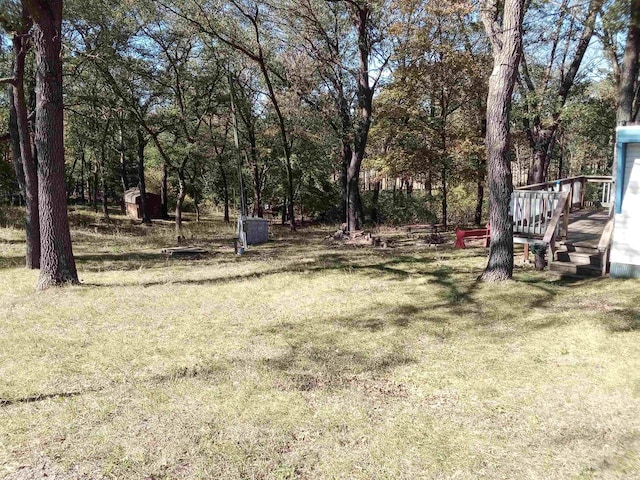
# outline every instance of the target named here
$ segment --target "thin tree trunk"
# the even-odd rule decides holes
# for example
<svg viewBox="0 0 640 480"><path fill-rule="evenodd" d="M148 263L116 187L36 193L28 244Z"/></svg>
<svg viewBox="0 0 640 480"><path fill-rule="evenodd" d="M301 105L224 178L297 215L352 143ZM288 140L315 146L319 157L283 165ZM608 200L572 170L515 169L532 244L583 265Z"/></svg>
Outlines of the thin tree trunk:
<svg viewBox="0 0 640 480"><path fill-rule="evenodd" d="M250 138L250 153L249 166L252 174L253 192L253 197L252 216L262 218L263 216L262 200L261 196L262 190L262 181L258 161L258 156L255 136L251 135Z"/></svg>
<svg viewBox="0 0 640 480"><path fill-rule="evenodd" d="M516 79L518 65L522 49L522 24L524 9L524 0L505 0L503 7L502 24L498 24L500 6L497 0L485 0L482 10L482 19L493 48L494 67L489 82L489 89L487 101L487 134L486 138L488 173L488 183L490 199L490 230L491 240L488 264L480 279L487 281L500 281L510 279L513 274L513 226L509 210L513 188L509 152L509 118L512 94Z"/></svg>
<svg viewBox="0 0 640 480"><path fill-rule="evenodd" d="M261 181L260 174L257 162L252 161L250 166L251 168L253 188L253 195L252 216L262 218L263 216L263 211L261 203L262 202L261 195L262 182Z"/></svg>
<svg viewBox="0 0 640 480"><path fill-rule="evenodd" d="M72 248L64 184L64 127L61 50L62 34L62 0L51 0L45 3L41 0L24 0L35 25L33 34L36 56L36 89L37 95L35 141L38 157L39 208L41 239L41 268L37 289L42 290L51 286L79 282Z"/></svg>
<svg viewBox="0 0 640 480"><path fill-rule="evenodd" d="M166 161L163 164L162 168L161 191L161 215L163 219L168 219L168 167Z"/></svg>
<svg viewBox="0 0 640 480"><path fill-rule="evenodd" d="M97 156L94 151L93 177L93 186L92 190L93 192L93 208L95 213L98 213L98 201L99 181L98 183L99 175L99 169L98 165Z"/></svg>
<svg viewBox="0 0 640 480"><path fill-rule="evenodd" d="M102 201L103 219L109 220L108 201L108 194L106 180L105 169L105 165L104 150L102 151L103 156L102 161L100 167L100 182L102 193Z"/></svg>
<svg viewBox="0 0 640 480"><path fill-rule="evenodd" d="M286 196L283 200L283 204L281 216L281 225L283 225L284 226L286 221L287 215L287 200Z"/></svg>
<svg viewBox="0 0 640 480"><path fill-rule="evenodd" d="M106 163L107 159L106 152L106 142L110 124L110 116L105 123L103 134L100 147L100 159L99 168L100 182L102 193L102 201L103 217L106 221L109 219L108 204L108 196L106 180Z"/></svg>
<svg viewBox="0 0 640 480"><path fill-rule="evenodd" d="M477 183L477 192L476 205L474 217L474 222L476 226L481 226L482 220L483 207L484 199L484 175L478 174Z"/></svg>
<svg viewBox="0 0 640 480"><path fill-rule="evenodd" d="M81 155L81 175L80 192L81 200L83 204L86 202L85 193L85 178L84 180L85 164L86 161L85 148L83 144Z"/></svg>
<svg viewBox="0 0 640 480"><path fill-rule="evenodd" d="M145 171L144 166L146 141L142 129L137 129L137 145L138 149L137 152L138 160L137 164L138 172L138 184L140 195L140 205L142 213L142 221L144 225L151 225L151 220L147 203L146 194L146 188Z"/></svg>
<svg viewBox="0 0 640 480"><path fill-rule="evenodd" d="M228 188L228 184L226 174L221 162L219 164L219 169L221 177L222 183L223 194L224 202L224 222L229 224L230 220L229 196Z"/></svg>
<svg viewBox="0 0 640 480"><path fill-rule="evenodd" d="M448 193L447 178L448 174L446 165L443 165L441 173L442 177L442 201L441 205L442 211L442 218L441 222L446 229L447 223L448 211L447 213L448 205L447 201L448 199Z"/></svg>
<svg viewBox="0 0 640 480"><path fill-rule="evenodd" d="M372 203L371 218L371 222L375 225L379 224L380 218L379 220L378 203L380 190L381 186L381 181L379 180L374 181L374 185Z"/></svg>
<svg viewBox="0 0 640 480"><path fill-rule="evenodd" d="M349 199L348 198L348 193L349 189L348 184L348 169L353 154L351 146L348 139L347 135L344 131L343 136L341 152L341 161L340 180L342 199L342 218L346 220L347 216Z"/></svg>
<svg viewBox="0 0 640 480"><path fill-rule="evenodd" d="M184 166L182 166L177 170L178 176L179 186L177 199L176 203L175 214L175 226L176 236L180 238L182 237L182 226L183 206L184 200L186 196L186 184L184 170Z"/></svg>
<svg viewBox="0 0 640 480"><path fill-rule="evenodd" d="M197 190L198 189L194 190L194 205L196 217L196 222L200 224L201 219L201 215L199 202L199 198Z"/></svg>
<svg viewBox="0 0 640 480"><path fill-rule="evenodd" d="M7 91L9 102L9 131L13 162L15 174L22 197L26 199L24 172L21 155L19 132L18 131L17 115L13 98L13 87L9 84Z"/></svg>
<svg viewBox="0 0 640 480"><path fill-rule="evenodd" d="M126 150L124 142L124 137L122 124L120 122L119 129L120 143L119 148L120 171L121 183L123 191L127 191L129 187L127 175L126 154Z"/></svg>

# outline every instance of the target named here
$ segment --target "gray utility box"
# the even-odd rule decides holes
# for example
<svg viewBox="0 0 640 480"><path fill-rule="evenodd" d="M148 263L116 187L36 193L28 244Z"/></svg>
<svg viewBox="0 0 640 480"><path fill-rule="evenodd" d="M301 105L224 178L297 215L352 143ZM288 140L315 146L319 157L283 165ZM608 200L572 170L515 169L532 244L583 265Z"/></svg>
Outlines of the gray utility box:
<svg viewBox="0 0 640 480"><path fill-rule="evenodd" d="M258 217L245 217L243 220L243 229L246 235L246 241L248 245L260 244L268 242L269 221Z"/></svg>

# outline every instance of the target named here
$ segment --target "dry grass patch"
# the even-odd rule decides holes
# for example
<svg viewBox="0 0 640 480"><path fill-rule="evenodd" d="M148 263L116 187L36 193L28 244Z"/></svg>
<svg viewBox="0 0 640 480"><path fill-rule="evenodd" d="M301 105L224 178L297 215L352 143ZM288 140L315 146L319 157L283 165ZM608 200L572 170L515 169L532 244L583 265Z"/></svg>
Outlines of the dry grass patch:
<svg viewBox="0 0 640 480"><path fill-rule="evenodd" d="M332 229L311 229L291 236L277 230L275 240L236 258L229 249L232 229L214 221L188 224L187 239L211 252L198 261L166 259L158 250L173 243L171 224L157 224L149 230L118 216L96 234L92 214L75 211L73 235L83 285L34 294L36 274L21 269L21 232L16 225L0 229L0 310L0 478L138 478L142 479L205 478L637 478L640 474L640 344L637 281L561 281L519 266L514 282L488 286L475 281L484 264L484 250L423 246L391 230L394 248L386 250L330 244L324 238Z"/></svg>

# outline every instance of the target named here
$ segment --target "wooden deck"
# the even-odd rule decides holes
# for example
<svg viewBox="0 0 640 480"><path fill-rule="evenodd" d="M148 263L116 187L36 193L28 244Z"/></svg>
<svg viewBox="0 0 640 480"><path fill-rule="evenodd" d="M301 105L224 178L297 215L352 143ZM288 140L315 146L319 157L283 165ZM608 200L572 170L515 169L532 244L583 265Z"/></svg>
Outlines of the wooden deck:
<svg viewBox="0 0 640 480"><path fill-rule="evenodd" d="M568 238L563 242L578 246L592 247L597 248L601 237L608 220L608 209L596 209L584 210L585 209L572 212L569 217Z"/></svg>

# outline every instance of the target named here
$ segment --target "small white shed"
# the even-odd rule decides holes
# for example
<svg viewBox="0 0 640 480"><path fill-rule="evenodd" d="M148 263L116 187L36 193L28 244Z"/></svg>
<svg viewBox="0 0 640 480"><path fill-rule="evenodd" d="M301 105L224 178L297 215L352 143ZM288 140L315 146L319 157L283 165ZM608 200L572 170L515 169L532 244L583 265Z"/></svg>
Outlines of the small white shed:
<svg viewBox="0 0 640 480"><path fill-rule="evenodd" d="M614 227L610 260L611 264L610 269L611 278L640 278L640 125L632 126L618 127L616 131L617 143L617 163L615 183L615 210Z"/></svg>

